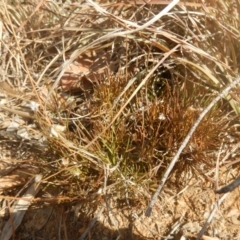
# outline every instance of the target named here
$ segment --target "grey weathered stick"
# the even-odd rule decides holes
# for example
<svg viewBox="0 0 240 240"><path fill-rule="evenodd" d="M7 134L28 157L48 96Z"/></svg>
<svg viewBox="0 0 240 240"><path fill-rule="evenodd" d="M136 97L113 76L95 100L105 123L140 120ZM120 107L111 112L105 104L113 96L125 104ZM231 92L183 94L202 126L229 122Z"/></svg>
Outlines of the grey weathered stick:
<svg viewBox="0 0 240 240"><path fill-rule="evenodd" d="M232 82L223 90L218 95L210 104L206 107L190 130L180 147L170 164L160 182L158 187L152 198L148 207L145 213L146 216L150 216L153 207L165 183L169 175L183 150L185 148L196 129L202 120L205 116L215 104L229 92L234 86L240 82L240 77L238 77Z"/></svg>

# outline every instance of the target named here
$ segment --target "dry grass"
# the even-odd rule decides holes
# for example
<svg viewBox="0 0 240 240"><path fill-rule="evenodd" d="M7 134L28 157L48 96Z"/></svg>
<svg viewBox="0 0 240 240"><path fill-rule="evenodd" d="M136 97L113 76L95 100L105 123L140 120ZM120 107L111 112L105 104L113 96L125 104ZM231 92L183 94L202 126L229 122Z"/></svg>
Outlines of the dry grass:
<svg viewBox="0 0 240 240"><path fill-rule="evenodd" d="M119 199L131 208L136 205L146 208L164 173L176 152L200 114L218 93L238 76L240 57L239 24L239 1L208 1L207 5L193 1L177 4L163 14L159 14L166 6L166 2L151 1L155 4L144 4L144 0L126 4L122 2L109 3L105 1L88 1L81 3L70 1L59 3L52 1L2 1L0 3L0 48L1 60L0 71L1 75L0 90L0 136L4 147L10 140L10 149L16 141L21 143L10 160L3 159L3 169L9 164L28 164L31 155L31 167L36 167L43 177L41 182L42 188L40 199L47 193L57 203L73 204L83 200L90 204L89 208L104 207L105 197L114 205ZM238 135L235 130L239 125L239 86L235 88L214 106L199 125L174 167L170 177L171 184L165 184L177 193L190 184L193 179L214 179L214 172L218 152L222 144L225 151L233 144L238 142ZM13 183L12 188L3 187L5 198L16 195L16 187ZM13 141L5 134L11 123L17 123L10 135L16 137ZM28 106L30 102L38 105L37 110ZM219 172L223 171L225 164L220 161ZM24 145L29 154L23 159ZM168 229L162 229L161 235L167 234ZM25 135L18 133L21 127ZM213 182L211 187L214 191L216 186Z"/></svg>

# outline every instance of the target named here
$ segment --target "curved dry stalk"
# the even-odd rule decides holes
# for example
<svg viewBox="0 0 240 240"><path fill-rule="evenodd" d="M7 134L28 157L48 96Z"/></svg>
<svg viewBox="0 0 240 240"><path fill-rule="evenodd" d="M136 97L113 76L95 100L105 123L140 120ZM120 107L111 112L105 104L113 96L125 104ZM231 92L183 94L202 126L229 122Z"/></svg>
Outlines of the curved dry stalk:
<svg viewBox="0 0 240 240"><path fill-rule="evenodd" d="M214 98L212 102L207 106L203 112L202 112L197 120L190 130L180 147L170 164L161 180L159 185L151 200L149 205L145 213L146 216L150 216L153 207L170 173L171 172L184 148L185 148L193 134L196 130L198 126L205 116L218 101L222 98L236 85L240 82L240 77L238 77L232 82Z"/></svg>
<svg viewBox="0 0 240 240"><path fill-rule="evenodd" d="M174 0L159 13L143 25L139 26L136 24L131 23L137 29L122 31L119 29L117 30L107 34L97 39L87 46L82 48L81 49L74 52L71 56L69 60L65 62L62 66L62 68L56 80L50 90L48 94L47 99L48 100L50 96L59 83L61 78L63 75L65 71L74 60L78 57L85 51L91 47L96 46L94 45L100 44L107 40L120 36L126 36L129 34L135 33L148 27L155 22L168 13L179 1L180 0ZM88 2L94 6L98 10L100 10L105 13L106 11L92 1L88 0Z"/></svg>

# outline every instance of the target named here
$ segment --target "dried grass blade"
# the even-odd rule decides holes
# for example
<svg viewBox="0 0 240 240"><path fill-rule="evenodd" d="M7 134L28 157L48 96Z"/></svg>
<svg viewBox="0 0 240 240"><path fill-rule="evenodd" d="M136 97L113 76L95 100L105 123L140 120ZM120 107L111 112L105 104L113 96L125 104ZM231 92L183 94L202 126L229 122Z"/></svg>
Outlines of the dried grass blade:
<svg viewBox="0 0 240 240"><path fill-rule="evenodd" d="M210 70L209 70L205 68L205 69L197 64L194 63L185 59L181 59L183 58L179 59L180 62L185 63L191 65L200 71L204 74L207 75L210 80L217 86L221 85L220 84L220 81L210 73Z"/></svg>
<svg viewBox="0 0 240 240"><path fill-rule="evenodd" d="M20 225L25 214L31 203L30 199L34 198L39 191L40 189L39 183L41 180L42 176L40 175L36 175L34 181L23 196L22 197L30 200L25 200L21 199L17 201L16 202L13 207L12 216L12 218L8 220L3 229L0 236L0 240L9 240L11 237L13 233L13 229L16 230L19 226Z"/></svg>
<svg viewBox="0 0 240 240"><path fill-rule="evenodd" d="M24 111L20 111L13 108L12 109L2 105L1 103L0 105L0 109L2 109L11 113L16 114L22 117L33 119L34 119L34 114L30 112L25 111L24 113Z"/></svg>

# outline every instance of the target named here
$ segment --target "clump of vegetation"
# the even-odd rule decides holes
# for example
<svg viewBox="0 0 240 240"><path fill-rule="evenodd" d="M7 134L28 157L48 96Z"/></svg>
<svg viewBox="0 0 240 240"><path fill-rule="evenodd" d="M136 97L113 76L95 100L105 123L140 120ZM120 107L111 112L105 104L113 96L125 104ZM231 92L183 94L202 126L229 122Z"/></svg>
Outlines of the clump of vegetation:
<svg viewBox="0 0 240 240"><path fill-rule="evenodd" d="M55 2L51 1L46 2L4 1L0 2L1 30L1 70L0 111L1 131L7 131L11 122L23 121L14 131L15 137L24 144L19 146L19 152L24 145L35 159L30 164L36 167L42 175L40 199L47 193L55 197L57 203L73 204L84 199L95 209L106 204L95 200L106 195L114 205L120 200L132 208L136 202L146 209L151 196L156 189L163 174L201 112L206 108L215 96L238 76L240 58L239 25L239 10L231 1L208 1L207 5L194 1L177 3L162 15L166 6L154 0L152 4L142 1L138 1L127 4L120 1L113 3L89 0L83 3L72 1ZM171 188L180 191L190 180L205 177L205 173L215 169L217 154L222 144L229 144L238 140L233 135L233 128L237 126L240 111L238 92L240 87L235 87L227 96L216 104L202 121L182 153L170 176ZM6 190L7 196L15 195L13 188ZM19 134L20 125L28 137ZM20 164L20 157L15 156L14 163ZM8 139L5 135L1 143L5 144Z"/></svg>

